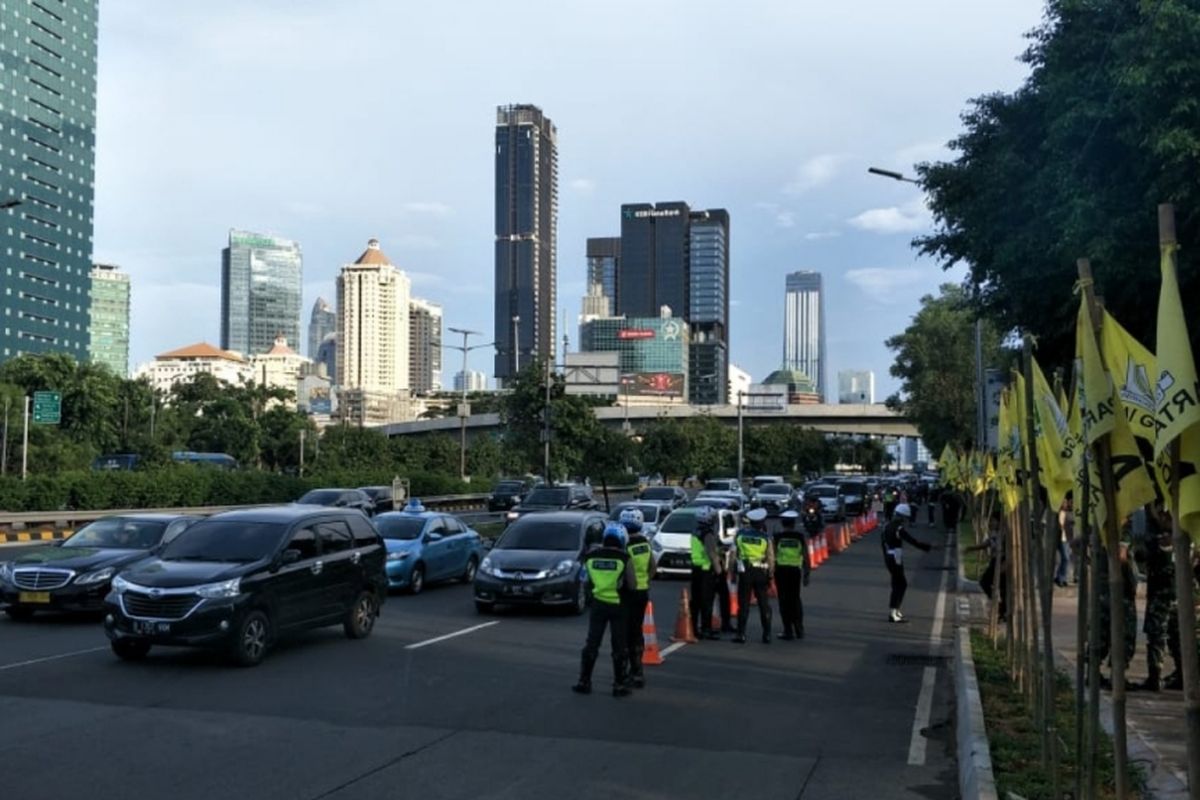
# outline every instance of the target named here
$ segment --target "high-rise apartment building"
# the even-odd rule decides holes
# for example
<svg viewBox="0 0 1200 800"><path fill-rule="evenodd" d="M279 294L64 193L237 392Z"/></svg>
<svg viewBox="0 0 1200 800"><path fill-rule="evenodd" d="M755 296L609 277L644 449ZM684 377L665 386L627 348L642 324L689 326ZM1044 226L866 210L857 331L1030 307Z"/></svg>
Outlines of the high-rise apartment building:
<svg viewBox="0 0 1200 800"><path fill-rule="evenodd" d="M98 0L58 0L54 2L0 2L0 128L3 132L0 165L0 245L0 276L5 291L3 320L0 326L0 361L23 353L64 352L83 362L89 351L89 299L92 251L97 73Z"/></svg>
<svg viewBox="0 0 1200 800"><path fill-rule="evenodd" d="M89 358L94 363L105 364L116 374L123 377L128 376L129 364L130 313L130 277L114 265L96 264L91 272L91 284L89 308Z"/></svg>
<svg viewBox="0 0 1200 800"><path fill-rule="evenodd" d="M406 409L410 383L409 314L411 283L406 274L395 267L381 249L378 240L370 239L367 248L354 263L343 266L337 280L337 381L341 393L340 408L347 419L362 424L381 424L402 418Z"/></svg>
<svg viewBox="0 0 1200 800"><path fill-rule="evenodd" d="M321 296L315 302L310 315L308 330L308 357L315 360L321 344L327 336L334 333L336 329L336 310Z"/></svg>
<svg viewBox="0 0 1200 800"><path fill-rule="evenodd" d="M661 202L657 204L624 204L621 211L620 257L617 267L615 314L634 318L659 316L664 306L688 323L690 338L688 380L689 403L704 405L728 402L729 243L729 215L724 209L693 210L684 202Z"/></svg>
<svg viewBox="0 0 1200 800"><path fill-rule="evenodd" d="M462 392L465 380L467 392L481 392L487 390L487 376L482 372L469 369L464 378L464 374L461 370L455 373L453 383L455 392Z"/></svg>
<svg viewBox="0 0 1200 800"><path fill-rule="evenodd" d="M838 374L838 395L840 404L873 404L875 400L875 377L873 372L868 370L840 370Z"/></svg>
<svg viewBox="0 0 1200 800"><path fill-rule="evenodd" d="M533 358L554 357L556 312L557 152L555 126L538 107L530 105L499 106L495 136L495 303L494 307L495 375L502 384Z"/></svg>
<svg viewBox="0 0 1200 800"><path fill-rule="evenodd" d="M289 240L248 231L230 230L228 246L222 250L221 327L221 348L242 353L247 356L271 351L277 337L282 336L291 342L299 342L302 286L302 258L299 244Z"/></svg>
<svg viewBox="0 0 1200 800"><path fill-rule="evenodd" d="M414 395L423 395L441 391L443 312L442 305L418 298L411 298L409 302L410 360L409 387Z"/></svg>
<svg viewBox="0 0 1200 800"><path fill-rule="evenodd" d="M618 300L618 282L621 245L621 239L617 237L605 237L603 238L588 238L586 244L587 274L587 284L589 288L594 285L600 285L602 294L607 299L607 308L603 316L613 316L616 312Z"/></svg>
<svg viewBox="0 0 1200 800"><path fill-rule="evenodd" d="M783 365L785 369L801 371L813 381L821 401L825 402L827 395L827 386L825 377L826 363L826 346L824 304L821 272L815 271L798 271L785 276L785 305Z"/></svg>

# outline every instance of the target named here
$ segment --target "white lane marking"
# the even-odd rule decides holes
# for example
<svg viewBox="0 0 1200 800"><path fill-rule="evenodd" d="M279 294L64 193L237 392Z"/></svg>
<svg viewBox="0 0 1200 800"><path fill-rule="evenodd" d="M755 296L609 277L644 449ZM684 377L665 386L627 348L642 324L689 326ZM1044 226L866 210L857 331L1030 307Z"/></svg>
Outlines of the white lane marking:
<svg viewBox="0 0 1200 800"><path fill-rule="evenodd" d="M935 653L937 648L941 643L941 639L944 622L947 583L949 572L950 550L947 546L944 551L940 587L935 606L935 613L930 635L930 647L931 653Z"/></svg>
<svg viewBox="0 0 1200 800"><path fill-rule="evenodd" d="M0 665L0 671L4 671L51 661L58 660L109 649L109 646L102 646L50 656L2 665Z"/></svg>
<svg viewBox="0 0 1200 800"><path fill-rule="evenodd" d="M685 646L687 642L675 642L662 649L660 652L661 657L665 659L666 657Z"/></svg>
<svg viewBox="0 0 1200 800"><path fill-rule="evenodd" d="M499 624L499 620L476 625L447 634L405 646L405 650L413 650L421 648L450 639L472 633L479 630Z"/></svg>
<svg viewBox="0 0 1200 800"><path fill-rule="evenodd" d="M920 767L926 763L926 747L927 741L922 732L929 724L936 673L936 667L925 667L923 679L912 730L907 764Z"/></svg>

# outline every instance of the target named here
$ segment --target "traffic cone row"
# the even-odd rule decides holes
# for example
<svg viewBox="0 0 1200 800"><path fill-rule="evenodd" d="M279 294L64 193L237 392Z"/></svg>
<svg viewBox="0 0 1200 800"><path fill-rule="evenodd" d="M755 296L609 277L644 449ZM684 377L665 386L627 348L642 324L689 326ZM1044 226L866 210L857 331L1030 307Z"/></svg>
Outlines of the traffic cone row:
<svg viewBox="0 0 1200 800"><path fill-rule="evenodd" d="M658 644L656 629L654 619L652 602L648 602L646 608L643 619L642 629L644 644L642 660L642 665L660 665L664 663ZM688 623L690 626L690 614Z"/></svg>
<svg viewBox="0 0 1200 800"><path fill-rule="evenodd" d="M682 588L674 634L670 637L672 642L695 643L699 641L693 628L688 588Z"/></svg>

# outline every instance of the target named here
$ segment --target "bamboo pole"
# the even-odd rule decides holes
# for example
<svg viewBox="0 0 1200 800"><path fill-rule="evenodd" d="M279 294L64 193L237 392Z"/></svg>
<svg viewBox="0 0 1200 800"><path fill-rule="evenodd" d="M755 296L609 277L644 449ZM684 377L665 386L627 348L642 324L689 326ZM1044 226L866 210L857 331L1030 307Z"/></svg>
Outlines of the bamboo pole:
<svg viewBox="0 0 1200 800"><path fill-rule="evenodd" d="M1122 606L1124 591L1119 551L1119 521L1117 517L1109 437L1103 436L1094 445L1106 508L1105 523L1105 541L1109 572L1110 646L1109 651L1112 679L1113 737L1115 793L1118 800L1125 800L1129 795L1127 764L1126 692L1125 619ZM1097 347L1100 347L1099 336L1102 319L1093 284L1089 259L1079 259L1076 264L1091 314Z"/></svg>
<svg viewBox="0 0 1200 800"><path fill-rule="evenodd" d="M1180 439L1176 438L1169 446L1170 470L1170 498L1172 514L1172 537L1175 566L1175 583L1182 663L1177 666L1183 674L1189 794L1192 800L1200 800L1200 680L1196 642L1193 577L1190 538L1180 523ZM1162 248L1176 244L1174 205L1161 203L1158 208L1159 240ZM1176 268L1175 257L1173 252L1170 256L1172 269ZM1161 348L1163 343L1157 342L1156 347Z"/></svg>

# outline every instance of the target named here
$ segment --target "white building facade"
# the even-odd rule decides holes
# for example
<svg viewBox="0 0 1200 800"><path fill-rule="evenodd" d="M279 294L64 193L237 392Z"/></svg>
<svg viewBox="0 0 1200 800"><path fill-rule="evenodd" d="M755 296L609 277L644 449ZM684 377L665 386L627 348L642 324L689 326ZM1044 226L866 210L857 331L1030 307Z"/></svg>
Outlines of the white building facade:
<svg viewBox="0 0 1200 800"><path fill-rule="evenodd" d="M252 378L253 371L249 362L239 353L223 350L206 342L202 342L157 355L154 361L140 366L134 373L134 379L146 377L153 388L162 393L169 394L176 384L190 381L195 375L205 373L213 375L217 380L233 385L243 385Z"/></svg>
<svg viewBox="0 0 1200 800"><path fill-rule="evenodd" d="M868 370L840 370L838 374L838 395L840 404L873 404L875 400L875 377L873 372Z"/></svg>

